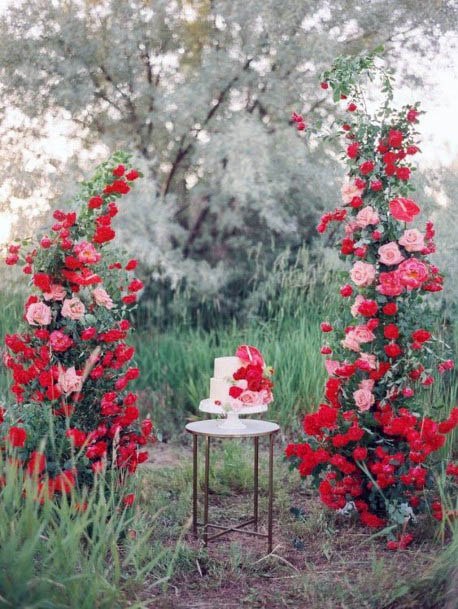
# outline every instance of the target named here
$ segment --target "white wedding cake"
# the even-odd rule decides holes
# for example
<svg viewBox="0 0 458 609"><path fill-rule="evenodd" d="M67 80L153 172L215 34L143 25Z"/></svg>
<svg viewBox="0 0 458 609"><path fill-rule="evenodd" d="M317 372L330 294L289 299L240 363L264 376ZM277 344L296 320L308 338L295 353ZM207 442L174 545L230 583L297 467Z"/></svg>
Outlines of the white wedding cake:
<svg viewBox="0 0 458 609"><path fill-rule="evenodd" d="M244 428L243 424L238 418L238 414L252 414L266 411L269 403L273 400L271 388L272 384L270 377L273 371L266 367L262 356L258 350L254 347L243 345L238 348L235 356L219 357L214 360L214 370L213 375L210 379L210 386L209 397L201 401L199 407L202 411L217 414L224 414L228 417L223 426L227 428Z"/></svg>

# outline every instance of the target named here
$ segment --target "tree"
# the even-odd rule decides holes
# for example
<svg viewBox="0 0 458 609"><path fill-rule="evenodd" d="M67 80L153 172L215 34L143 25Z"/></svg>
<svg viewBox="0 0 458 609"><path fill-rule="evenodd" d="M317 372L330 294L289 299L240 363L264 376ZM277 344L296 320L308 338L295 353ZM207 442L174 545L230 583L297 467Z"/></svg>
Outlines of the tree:
<svg viewBox="0 0 458 609"><path fill-rule="evenodd" d="M143 237L148 243L150 226L159 217L163 223L154 231L162 236L156 259L148 258L148 268L166 280L178 277L213 294L242 292L253 267L249 254L261 248L267 268L279 250L311 241L315 214L332 195L332 180L322 176L335 174L334 161L323 154L304 169L302 145L289 128L289 114L298 101L325 118L329 109L324 96L312 86L314 75L340 51L353 53L381 42L388 43L388 59L402 46L418 53L430 51L436 40L438 27L444 30L453 22L451 2L427 3L419 12L415 0L370 3L362 9L360 2L287 1L220 1L74 0L59 1L35 0L10 7L2 23L0 33L2 112L12 107L34 120L35 130L43 129L50 116L64 117L78 127L75 136L81 146L91 148L100 141L109 148L127 147L135 152L150 182L149 201L143 206ZM202 281L210 269L216 269L217 281ZM70 164L71 175L78 170Z"/></svg>

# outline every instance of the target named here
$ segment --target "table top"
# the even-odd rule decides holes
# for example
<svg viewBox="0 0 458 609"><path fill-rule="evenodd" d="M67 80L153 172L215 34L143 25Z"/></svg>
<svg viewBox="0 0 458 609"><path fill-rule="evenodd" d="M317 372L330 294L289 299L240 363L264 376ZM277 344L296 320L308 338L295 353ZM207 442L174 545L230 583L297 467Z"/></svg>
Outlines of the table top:
<svg viewBox="0 0 458 609"><path fill-rule="evenodd" d="M246 428L240 429L224 429L221 426L225 419L210 419L190 423L185 426L187 432L198 435L217 437L231 437L235 438L252 437L270 435L278 432L280 428L278 424L271 422L254 419L250 419L242 420Z"/></svg>

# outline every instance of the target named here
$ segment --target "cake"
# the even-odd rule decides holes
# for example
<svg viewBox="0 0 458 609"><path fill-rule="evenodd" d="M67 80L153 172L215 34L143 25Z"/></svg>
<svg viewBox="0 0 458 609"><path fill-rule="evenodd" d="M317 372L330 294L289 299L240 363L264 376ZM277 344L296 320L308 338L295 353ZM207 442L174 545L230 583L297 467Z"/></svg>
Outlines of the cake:
<svg viewBox="0 0 458 609"><path fill-rule="evenodd" d="M270 377L273 371L265 366L264 360L261 354L255 347L243 345L237 349L235 356L219 357L214 360L214 371L210 381L209 401L216 407L220 407L224 412L233 411L241 412L255 408L266 407L273 399L271 390L273 385Z"/></svg>

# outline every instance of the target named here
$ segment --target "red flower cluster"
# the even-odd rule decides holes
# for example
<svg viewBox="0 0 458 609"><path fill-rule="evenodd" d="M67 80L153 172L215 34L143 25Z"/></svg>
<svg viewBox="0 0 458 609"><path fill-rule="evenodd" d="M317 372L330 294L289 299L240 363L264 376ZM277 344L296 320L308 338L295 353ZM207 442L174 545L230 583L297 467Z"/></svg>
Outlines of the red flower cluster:
<svg viewBox="0 0 458 609"><path fill-rule="evenodd" d="M321 354L328 356L326 368L329 375L325 388L326 403L320 404L318 410L304 417L305 441L287 446L286 455L303 476L312 476L324 504L333 509L358 512L362 523L370 527L385 527L398 505L407 505L412 509L425 508L425 491L433 482L429 457L445 445L446 437L458 424L458 408L454 408L447 419L437 423L430 417L417 414L421 407L407 408L416 393L415 383L427 388L434 383L433 366L442 374L453 367L453 360L443 360L433 354L433 333L421 326L424 293L442 290L442 275L426 256L435 250L433 225L428 221L425 233L408 226L420 212L420 207L410 197L411 187L405 184L410 179L411 167L405 160L419 151L413 126L419 113L416 107L391 112L383 121L365 114L353 101L346 108L354 114L353 123L347 118L342 127L345 137L353 141L345 148L349 171L342 189L343 204L347 208L322 215L317 231L323 233L331 221L341 221L344 226L344 235L338 245L342 257L353 261L348 283L340 288L342 298L351 299L351 315L355 321L349 323L346 318L322 322L321 332L341 338L321 347ZM325 73L324 81L335 91L349 90L357 96L357 90L352 83L341 84L342 70L337 68ZM390 549L403 549L411 542L411 535L404 534L390 542ZM451 463L446 470L448 475L455 476L458 469ZM434 517L440 518L441 506L437 501Z"/></svg>
<svg viewBox="0 0 458 609"><path fill-rule="evenodd" d="M112 465L122 472L133 473L139 463L147 460L147 452L143 448L151 438L153 424L147 419L140 424L136 393L128 392L128 385L140 376L138 368L129 365L136 351L125 342L131 325L124 317L126 304L134 303L144 284L130 274L137 264L133 259L124 265L117 261L109 263L110 252L105 244L116 236L110 222L119 210L114 200L130 192L132 182L140 175L135 169L127 171L122 163L112 167L104 166L102 186L99 173L94 183L86 184L87 202L81 212L56 210L53 215L56 222L52 227L53 237L44 236L40 241L40 247L24 255L24 273L32 275L32 284L39 294L32 294L25 303L25 331L4 337L7 350L4 361L13 378L11 389L18 403L48 405L56 419L55 430L61 429L66 438L60 455L52 455L50 446L43 452L38 450L32 422L27 420L25 410L22 423L7 427L3 410L0 422L5 428L3 449L14 448L27 473L34 476L50 497L56 492L69 492L79 479L89 485L94 475ZM20 246L13 245L8 248L6 264L17 264L20 260ZM51 475L46 464L57 459L61 461L61 473ZM81 456L70 470L66 465L77 451Z"/></svg>

